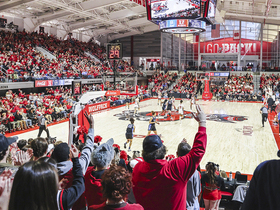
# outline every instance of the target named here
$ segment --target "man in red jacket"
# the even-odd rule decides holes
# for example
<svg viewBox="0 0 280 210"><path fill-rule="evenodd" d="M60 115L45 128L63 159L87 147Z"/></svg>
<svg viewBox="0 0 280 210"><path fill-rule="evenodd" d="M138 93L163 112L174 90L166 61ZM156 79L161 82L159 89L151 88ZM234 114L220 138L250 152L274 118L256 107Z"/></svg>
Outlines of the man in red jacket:
<svg viewBox="0 0 280 210"><path fill-rule="evenodd" d="M134 168L132 176L133 188L133 192L136 198L136 202L143 206L145 210L153 210L157 209L166 210L186 210L186 186L189 179L191 177L198 166L205 152L207 140L206 131L206 117L199 105L196 105L197 113L193 113L194 117L199 122L199 128L194 141L192 150L186 155L172 160L168 162L163 159L166 154L166 148L163 144L159 136L155 135L150 135L145 138L143 142L143 149L142 154L144 161L137 164Z"/></svg>

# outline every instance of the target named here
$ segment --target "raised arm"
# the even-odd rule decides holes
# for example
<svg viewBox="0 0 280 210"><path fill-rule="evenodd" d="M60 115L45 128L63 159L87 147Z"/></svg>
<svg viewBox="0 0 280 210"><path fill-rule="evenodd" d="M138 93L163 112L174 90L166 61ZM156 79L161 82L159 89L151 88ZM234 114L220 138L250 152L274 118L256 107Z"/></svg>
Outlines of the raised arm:
<svg viewBox="0 0 280 210"><path fill-rule="evenodd" d="M81 155L79 159L79 162L81 166L83 174L85 175L85 174L90 162L90 158L92 153L94 149L94 120L92 115L88 115L88 114L86 111L85 114L84 114L87 119L89 123L90 127L88 131L87 139L86 140L86 144L81 153Z"/></svg>
<svg viewBox="0 0 280 210"><path fill-rule="evenodd" d="M74 180L73 178L72 186L66 189L59 191L57 195L58 205L59 203L59 209L70 209L83 193L85 190L84 176L83 175L81 166L79 162L78 155L79 153L77 148L73 145L71 145L71 149L70 156L72 158L73 166L72 172L73 174Z"/></svg>
<svg viewBox="0 0 280 210"><path fill-rule="evenodd" d="M172 174L172 176L177 177L177 179L185 182L189 179L197 168L205 152L206 148L207 141L206 128L206 116L202 110L201 109L199 105L196 105L197 113L193 113L193 115L196 120L199 124L199 126L197 134L196 134L192 149L191 150L187 155L177 158L169 162L168 168L168 172Z"/></svg>

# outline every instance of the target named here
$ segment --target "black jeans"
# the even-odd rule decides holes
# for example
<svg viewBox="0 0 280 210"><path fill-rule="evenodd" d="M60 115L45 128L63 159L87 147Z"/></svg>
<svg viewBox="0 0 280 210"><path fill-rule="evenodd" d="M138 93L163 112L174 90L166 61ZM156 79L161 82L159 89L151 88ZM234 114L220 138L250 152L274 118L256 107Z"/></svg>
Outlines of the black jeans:
<svg viewBox="0 0 280 210"><path fill-rule="evenodd" d="M38 138L39 137L40 137L43 131L44 130L47 134L48 139L50 137L48 128L45 127L45 125L41 125L39 128Z"/></svg>
<svg viewBox="0 0 280 210"><path fill-rule="evenodd" d="M268 114L267 113L263 113L262 116L262 124L264 127L264 122L266 122L268 117Z"/></svg>

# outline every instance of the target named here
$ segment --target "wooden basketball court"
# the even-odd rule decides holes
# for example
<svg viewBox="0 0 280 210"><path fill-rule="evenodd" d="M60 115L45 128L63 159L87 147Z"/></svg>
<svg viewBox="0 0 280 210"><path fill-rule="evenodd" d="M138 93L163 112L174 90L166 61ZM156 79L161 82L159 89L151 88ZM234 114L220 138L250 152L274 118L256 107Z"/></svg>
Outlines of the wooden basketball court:
<svg viewBox="0 0 280 210"><path fill-rule="evenodd" d="M278 149L270 126L267 121L262 128L260 109L262 103L230 102L203 101L201 100L196 102L201 105L209 120L207 120L207 128L208 142L206 152L201 163L201 168L205 168L206 163L210 161L219 164L221 170L230 171L239 171L243 173L252 174L257 165L266 160L273 159L277 159L277 153ZM115 141L115 143L120 145L121 149L124 149L123 145L126 140L125 135L126 127L130 123L121 116L125 108L124 106L119 108L109 109L94 114L95 124L95 135L99 135L103 137L103 141L112 137ZM168 154L176 154L177 146L184 137L192 145L196 133L198 128L198 124L193 118L187 118L180 121L165 121L156 126L158 133L162 135L162 139L168 150ZM143 138L147 135L148 121L145 121L147 113L151 111L161 111L161 106L157 105L157 99L146 100L140 103L140 116L135 123L136 129L132 147L132 151L136 150L141 151ZM68 142L68 137L69 123L65 122L49 127L51 136L63 141ZM20 139L35 138L38 133L38 129L18 135ZM190 100L184 100L185 111L190 111ZM135 105L130 105L132 111ZM176 100L177 107L180 100ZM47 135L43 132L43 138ZM132 152L128 153L132 156Z"/></svg>

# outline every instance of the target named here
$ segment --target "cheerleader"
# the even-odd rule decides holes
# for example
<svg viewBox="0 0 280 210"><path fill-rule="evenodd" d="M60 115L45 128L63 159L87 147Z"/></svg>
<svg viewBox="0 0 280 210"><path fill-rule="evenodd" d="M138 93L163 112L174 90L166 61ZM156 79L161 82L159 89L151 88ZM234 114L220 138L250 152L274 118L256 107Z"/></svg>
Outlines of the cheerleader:
<svg viewBox="0 0 280 210"><path fill-rule="evenodd" d="M134 119L132 118L130 118L131 125L130 123L127 127L125 137L126 135L127 142L124 143L124 147L126 150L126 146L128 142L129 144L128 153L129 151L130 153L133 139L133 134L135 131Z"/></svg>
<svg viewBox="0 0 280 210"><path fill-rule="evenodd" d="M135 99L134 110L134 116L136 116L136 113L137 115L140 109L139 103L139 99L137 95Z"/></svg>
<svg viewBox="0 0 280 210"><path fill-rule="evenodd" d="M184 109L183 100L180 100L180 103L178 107L178 111L180 115L180 120L183 119L184 115Z"/></svg>
<svg viewBox="0 0 280 210"><path fill-rule="evenodd" d="M153 110L151 113L152 113L152 116L149 121L148 134L149 136L152 130L153 132L153 133L157 135L157 131L155 125L155 124L159 124L156 120L156 114Z"/></svg>

